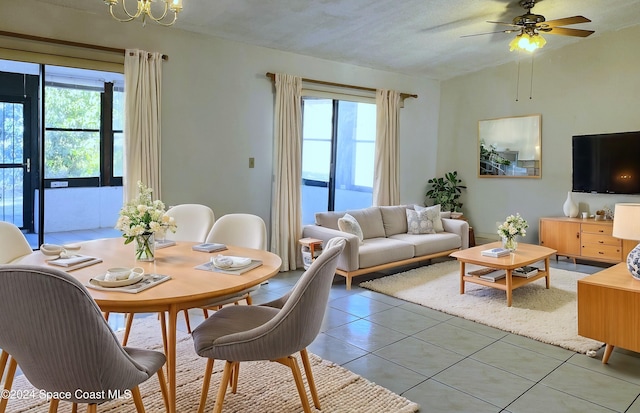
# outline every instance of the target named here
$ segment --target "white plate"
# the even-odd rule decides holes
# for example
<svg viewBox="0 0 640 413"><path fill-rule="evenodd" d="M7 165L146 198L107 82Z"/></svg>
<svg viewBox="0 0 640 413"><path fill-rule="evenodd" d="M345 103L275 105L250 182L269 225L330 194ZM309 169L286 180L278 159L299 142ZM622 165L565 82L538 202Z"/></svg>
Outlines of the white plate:
<svg viewBox="0 0 640 413"><path fill-rule="evenodd" d="M122 280L110 281L105 280L106 274L102 274L90 280L103 287L121 287L131 285L136 283L142 280L144 274L140 274L130 278Z"/></svg>
<svg viewBox="0 0 640 413"><path fill-rule="evenodd" d="M253 264L253 261L251 261L247 264L243 265L238 265L222 266L218 266L214 264L215 267L220 269L223 270L237 270L246 268Z"/></svg>

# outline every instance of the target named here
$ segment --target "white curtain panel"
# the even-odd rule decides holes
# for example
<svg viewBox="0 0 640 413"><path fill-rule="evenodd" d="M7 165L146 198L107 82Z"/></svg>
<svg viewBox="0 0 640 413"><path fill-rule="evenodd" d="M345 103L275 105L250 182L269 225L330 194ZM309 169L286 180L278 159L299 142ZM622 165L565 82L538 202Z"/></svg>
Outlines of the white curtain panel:
<svg viewBox="0 0 640 413"><path fill-rule="evenodd" d="M271 231L271 251L281 257L282 261L281 271L288 271L298 268L298 241L301 235L301 153L302 148L301 125L301 92L302 82L300 77L284 74L275 74L275 81L276 97L275 95L274 144L274 175L272 193Z"/></svg>
<svg viewBox="0 0 640 413"><path fill-rule="evenodd" d="M125 55L125 117L124 174L123 178L124 186L124 202L128 202L136 197L138 193L137 182L140 181L153 190L154 199L160 199L161 195L160 169L161 155L161 99L162 53L152 53L140 50L127 49Z"/></svg>
<svg viewBox="0 0 640 413"><path fill-rule="evenodd" d="M392 90L376 90L377 119L373 192L373 206L398 205L400 201L399 182L399 125L400 93Z"/></svg>

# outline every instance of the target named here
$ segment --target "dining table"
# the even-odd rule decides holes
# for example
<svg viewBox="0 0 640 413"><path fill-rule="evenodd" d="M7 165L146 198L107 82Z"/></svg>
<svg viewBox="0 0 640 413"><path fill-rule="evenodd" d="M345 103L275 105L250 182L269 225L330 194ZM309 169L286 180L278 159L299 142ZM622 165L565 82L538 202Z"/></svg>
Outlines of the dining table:
<svg viewBox="0 0 640 413"><path fill-rule="evenodd" d="M239 247L228 245L226 250L209 253L191 249L198 242L178 242L166 248L156 249L154 260L149 262L135 260L134 243L125 244L123 238L106 238L73 244L80 250L75 250L70 253L96 257L102 261L89 266L67 271L86 286L91 279L106 274L107 269L117 267L133 268L141 266L146 274L168 275L171 279L136 293L131 293L87 288L91 296L104 313L144 313L155 312L167 314L166 349L169 412L176 413L176 366L177 316L180 311L205 306L216 299L263 283L278 273L281 266L281 258L276 254L262 250ZM260 260L262 264L241 274L235 274L199 269L195 267L210 263L212 257L219 254ZM53 258L44 254L39 250L22 258L18 264L54 266L47 262Z"/></svg>

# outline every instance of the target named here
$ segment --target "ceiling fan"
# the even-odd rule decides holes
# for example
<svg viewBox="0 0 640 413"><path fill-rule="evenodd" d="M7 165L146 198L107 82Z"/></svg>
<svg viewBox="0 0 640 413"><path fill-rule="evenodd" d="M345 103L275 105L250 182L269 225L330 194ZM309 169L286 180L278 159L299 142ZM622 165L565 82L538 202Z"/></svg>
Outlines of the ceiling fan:
<svg viewBox="0 0 640 413"><path fill-rule="evenodd" d="M580 37L586 37L595 32L590 30L567 28L562 26L591 22L591 20L582 16L576 16L547 21L544 16L531 13L531 9L535 6L536 0L520 0L519 3L528 12L520 16L515 17L511 23L504 22L488 21L490 23L509 26L512 28L494 32L462 36L467 37L487 34L500 33L518 33L516 37L510 42L510 47L512 51L517 49L531 51L542 47L547 43L540 33Z"/></svg>

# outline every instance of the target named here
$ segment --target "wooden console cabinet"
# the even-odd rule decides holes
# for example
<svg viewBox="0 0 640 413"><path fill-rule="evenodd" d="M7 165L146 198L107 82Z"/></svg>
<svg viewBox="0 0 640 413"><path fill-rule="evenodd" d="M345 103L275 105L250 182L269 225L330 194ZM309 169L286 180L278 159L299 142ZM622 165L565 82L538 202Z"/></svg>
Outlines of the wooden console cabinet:
<svg viewBox="0 0 640 413"><path fill-rule="evenodd" d="M597 221L593 219L570 218L564 217L545 217L540 219L539 232L539 244L557 250L556 256L566 256L574 260L578 258L587 260L614 263L625 261L629 252L637 245L637 241L619 239L612 236L613 220Z"/></svg>
<svg viewBox="0 0 640 413"><path fill-rule="evenodd" d="M629 272L625 263L621 263L594 274L578 280L577 295L578 317L578 335L604 342L606 346L602 361L602 363L607 363L612 351L615 346L636 352L640 352L640 331L638 327L640 323L640 281L633 278Z"/></svg>

